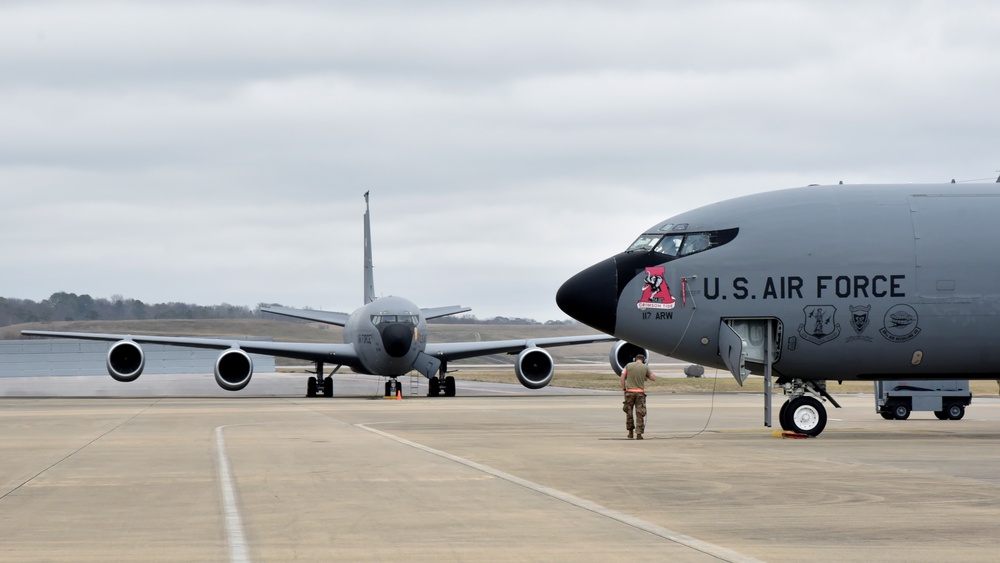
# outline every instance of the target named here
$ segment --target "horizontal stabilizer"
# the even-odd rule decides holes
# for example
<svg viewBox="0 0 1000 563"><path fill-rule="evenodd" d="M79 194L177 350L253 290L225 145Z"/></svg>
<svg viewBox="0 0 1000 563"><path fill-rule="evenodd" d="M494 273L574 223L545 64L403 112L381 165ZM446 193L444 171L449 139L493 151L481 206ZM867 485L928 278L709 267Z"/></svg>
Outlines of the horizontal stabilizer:
<svg viewBox="0 0 1000 563"><path fill-rule="evenodd" d="M345 326L349 315L347 313L331 312L319 310L307 310L282 307L270 307L266 308L262 308L261 311L274 314L340 326Z"/></svg>
<svg viewBox="0 0 1000 563"><path fill-rule="evenodd" d="M430 308L422 308L421 311L426 319L433 319L471 311L471 307L465 307L458 305Z"/></svg>

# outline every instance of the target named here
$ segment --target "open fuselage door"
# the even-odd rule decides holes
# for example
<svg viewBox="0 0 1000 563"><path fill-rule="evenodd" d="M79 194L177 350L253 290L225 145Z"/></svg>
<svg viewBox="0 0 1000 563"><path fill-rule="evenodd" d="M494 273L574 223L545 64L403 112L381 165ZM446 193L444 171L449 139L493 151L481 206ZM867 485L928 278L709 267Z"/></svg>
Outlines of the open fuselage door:
<svg viewBox="0 0 1000 563"><path fill-rule="evenodd" d="M764 365L765 426L771 427L771 385L772 365L779 359L779 354L782 328L779 320L767 318L730 318L721 320L719 338L719 353L724 363L741 387L751 372L745 365L747 361Z"/></svg>
<svg viewBox="0 0 1000 563"><path fill-rule="evenodd" d="M745 366L746 355L745 348L745 343L741 337L731 325L727 322L723 321L720 326L719 343L719 352L726 366L741 387L750 373Z"/></svg>

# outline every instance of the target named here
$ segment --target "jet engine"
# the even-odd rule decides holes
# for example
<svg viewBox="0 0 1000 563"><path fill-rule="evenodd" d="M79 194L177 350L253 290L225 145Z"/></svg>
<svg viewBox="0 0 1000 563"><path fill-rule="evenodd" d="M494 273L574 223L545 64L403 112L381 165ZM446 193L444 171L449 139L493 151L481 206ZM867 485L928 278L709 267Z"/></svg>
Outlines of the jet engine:
<svg viewBox="0 0 1000 563"><path fill-rule="evenodd" d="M253 370L252 358L244 351L237 348L230 348L221 354L215 363L215 378L218 385L222 388L229 391L240 391L249 384Z"/></svg>
<svg viewBox="0 0 1000 563"><path fill-rule="evenodd" d="M550 354L540 347L530 347L520 352L515 363L515 374L522 385L530 389L539 389L548 385L554 374L554 362Z"/></svg>
<svg viewBox="0 0 1000 563"><path fill-rule="evenodd" d="M639 346L623 341L617 341L611 350L609 358L611 366L617 375L621 375L626 365L634 360L636 355L643 354L648 361L649 355L646 349Z"/></svg>
<svg viewBox="0 0 1000 563"><path fill-rule="evenodd" d="M131 340L121 340L112 345L108 351L106 363L109 374L113 379L122 382L132 382L140 376L144 367L145 358L140 346Z"/></svg>

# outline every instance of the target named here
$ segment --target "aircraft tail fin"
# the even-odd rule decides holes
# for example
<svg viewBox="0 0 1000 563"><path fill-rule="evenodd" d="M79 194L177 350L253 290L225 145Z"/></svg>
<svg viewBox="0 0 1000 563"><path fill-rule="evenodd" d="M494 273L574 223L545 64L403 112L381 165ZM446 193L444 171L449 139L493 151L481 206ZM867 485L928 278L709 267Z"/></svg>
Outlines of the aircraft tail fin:
<svg viewBox="0 0 1000 563"><path fill-rule="evenodd" d="M366 191L364 195L366 206L366 210L364 216L364 304L372 303L375 299L375 294L373 276L373 265L371 243L370 212L369 211L369 192Z"/></svg>

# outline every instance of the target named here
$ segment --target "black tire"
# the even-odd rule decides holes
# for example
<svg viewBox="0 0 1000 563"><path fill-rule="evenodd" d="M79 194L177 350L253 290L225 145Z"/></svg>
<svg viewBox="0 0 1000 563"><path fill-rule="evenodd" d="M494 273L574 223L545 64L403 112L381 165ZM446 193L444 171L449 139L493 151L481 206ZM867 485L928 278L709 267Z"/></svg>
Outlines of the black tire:
<svg viewBox="0 0 1000 563"><path fill-rule="evenodd" d="M456 382L453 376L446 376L444 383L444 395L448 397L454 397L456 394Z"/></svg>
<svg viewBox="0 0 1000 563"><path fill-rule="evenodd" d="M803 396L789 402L786 417L790 430L796 433L816 437L824 430L827 420L826 408L814 397Z"/></svg>
<svg viewBox="0 0 1000 563"><path fill-rule="evenodd" d="M953 420L959 420L963 418L965 413L965 407L960 403L952 403L946 406L945 413L948 419Z"/></svg>
<svg viewBox="0 0 1000 563"><path fill-rule="evenodd" d="M307 393L306 397L316 397L317 393L317 381L315 377L309 377L307 383Z"/></svg>
<svg viewBox="0 0 1000 563"><path fill-rule="evenodd" d="M881 417L887 420L891 420L895 418L894 417L892 413L887 411L880 411L879 415L883 416Z"/></svg>
<svg viewBox="0 0 1000 563"><path fill-rule="evenodd" d="M891 408L894 418L901 420L906 420L909 416L911 412L910 407L904 403L894 403Z"/></svg>
<svg viewBox="0 0 1000 563"><path fill-rule="evenodd" d="M324 379L323 396L329 398L333 397L333 381L329 378Z"/></svg>
<svg viewBox="0 0 1000 563"><path fill-rule="evenodd" d="M428 392L427 396L432 397L436 397L440 395L440 381L438 377L431 377L428 382Z"/></svg>
<svg viewBox="0 0 1000 563"><path fill-rule="evenodd" d="M780 408L779 413L779 424L782 430L790 430L790 426L786 417L789 403L790 401L786 400Z"/></svg>
<svg viewBox="0 0 1000 563"><path fill-rule="evenodd" d="M934 416L940 420L947 420L948 416L945 411L934 411Z"/></svg>

